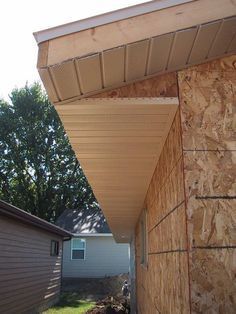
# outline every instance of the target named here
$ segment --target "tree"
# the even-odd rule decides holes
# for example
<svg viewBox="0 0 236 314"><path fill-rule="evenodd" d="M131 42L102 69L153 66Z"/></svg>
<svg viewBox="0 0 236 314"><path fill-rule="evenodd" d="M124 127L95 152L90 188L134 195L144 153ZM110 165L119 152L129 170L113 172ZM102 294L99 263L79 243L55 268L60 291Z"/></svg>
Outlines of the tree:
<svg viewBox="0 0 236 314"><path fill-rule="evenodd" d="M11 104L0 99L0 198L16 206L37 216L52 222L66 209L82 208L94 214L99 213L99 207L91 189L70 145L61 122L54 108L50 103L46 95L41 89L40 85L36 83L31 86L26 85L24 88L13 90L10 96Z"/></svg>

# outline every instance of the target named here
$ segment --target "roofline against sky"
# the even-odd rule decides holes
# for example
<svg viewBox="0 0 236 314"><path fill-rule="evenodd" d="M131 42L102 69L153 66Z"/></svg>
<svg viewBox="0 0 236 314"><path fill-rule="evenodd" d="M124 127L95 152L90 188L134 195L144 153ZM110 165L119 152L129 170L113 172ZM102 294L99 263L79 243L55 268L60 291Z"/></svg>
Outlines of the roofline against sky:
<svg viewBox="0 0 236 314"><path fill-rule="evenodd" d="M101 237L113 237L113 234L111 233L73 233L73 237L96 237L94 236Z"/></svg>
<svg viewBox="0 0 236 314"><path fill-rule="evenodd" d="M61 236L64 237L71 238L72 234L70 232L63 229L36 216L22 210L4 201L0 200L0 215L3 215L30 225L47 231Z"/></svg>
<svg viewBox="0 0 236 314"><path fill-rule="evenodd" d="M196 1L194 0L156 0L143 3L117 10L84 19L69 23L47 29L32 33L33 34L37 43L39 44L42 42L73 33L99 26L126 19L140 15L150 13L154 11L161 10L170 7L175 6L189 2Z"/></svg>

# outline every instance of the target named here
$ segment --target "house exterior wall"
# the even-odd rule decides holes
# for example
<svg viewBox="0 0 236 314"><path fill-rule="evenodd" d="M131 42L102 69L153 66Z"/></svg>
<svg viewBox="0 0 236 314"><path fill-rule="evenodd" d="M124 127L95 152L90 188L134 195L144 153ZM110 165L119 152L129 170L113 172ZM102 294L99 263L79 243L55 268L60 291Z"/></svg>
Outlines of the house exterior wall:
<svg viewBox="0 0 236 314"><path fill-rule="evenodd" d="M88 237L83 237L86 241L85 260L71 260L71 241L67 241L64 243L63 260L63 269L62 273L63 277L68 278L68 277L75 278L97 278L101 277L117 275L123 273L128 273L129 269L129 244L117 244L112 236L92 236Z"/></svg>
<svg viewBox="0 0 236 314"><path fill-rule="evenodd" d="M180 112L178 110L168 136L149 187L144 207L146 209L147 221L147 242L148 246L147 267L141 265L141 235L140 224L137 224L136 233L136 257L138 314L150 313L189 313L189 293L188 270L188 260L186 226L186 219L183 172L183 160L181 143L180 118Z"/></svg>
<svg viewBox="0 0 236 314"><path fill-rule="evenodd" d="M236 313L236 284L235 280L236 242L236 123L236 56L232 56L209 63L187 69L178 73L178 77L182 120L185 184L190 255L189 263L190 267L191 302L192 313L225 313L230 314Z"/></svg>
<svg viewBox="0 0 236 314"><path fill-rule="evenodd" d="M236 309L235 261L236 257L236 236L235 197L236 193L235 180L236 176L235 133L235 100L236 73L235 69L236 57L232 56L178 72L177 76L180 101L180 107L167 139L149 188L144 206L147 212L148 264L146 268L140 264L141 239L140 220L136 227L136 254L137 306L139 314L166 313L235 313Z"/></svg>
<svg viewBox="0 0 236 314"><path fill-rule="evenodd" d="M37 313L42 309L44 309L56 302L59 296L61 281L61 268L62 242L61 238L49 232L37 228L0 215L0 313L14 314L17 313ZM59 256L55 257L50 255L51 240L59 241Z"/></svg>

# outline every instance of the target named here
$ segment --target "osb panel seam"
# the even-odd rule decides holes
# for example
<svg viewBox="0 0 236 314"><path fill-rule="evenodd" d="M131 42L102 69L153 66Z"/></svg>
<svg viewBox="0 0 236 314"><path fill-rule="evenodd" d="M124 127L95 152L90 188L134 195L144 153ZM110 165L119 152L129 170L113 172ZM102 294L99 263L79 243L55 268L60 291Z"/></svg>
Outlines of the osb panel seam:
<svg viewBox="0 0 236 314"><path fill-rule="evenodd" d="M233 260L236 252L235 239L235 223L233 202L235 198L234 170L233 166L235 158L231 153L235 152L233 144L235 134L233 128L235 102L234 83L236 78L235 65L235 56L233 56L178 72L178 87L181 113L182 145L186 146L183 150L184 180L184 186L187 214L187 231L189 250L188 255L191 311L195 313L225 312L230 313L235 313L235 302L232 297L235 293L235 286L233 281L234 267ZM229 65L234 70L228 70Z"/></svg>
<svg viewBox="0 0 236 314"><path fill-rule="evenodd" d="M167 182L170 178L171 175L178 164L180 160L182 157L182 155L181 155L173 166L171 170L166 178L163 182L164 183L160 186L159 190L161 191L165 186ZM153 204L155 200L155 199L151 201L149 206L151 207ZM150 185L152 184L153 178L152 176L148 190L150 189ZM153 174L154 177L156 171L156 167ZM146 204L147 202L147 198L146 198L144 203ZM164 143L163 148L165 145ZM148 193L147 194L148 196Z"/></svg>
<svg viewBox="0 0 236 314"><path fill-rule="evenodd" d="M186 190L185 184L186 180L185 177L184 164L184 160L183 141L183 137L182 118L181 109L182 109L180 93L180 87L178 73L177 71L176 75L177 87L179 103L179 107L180 113L179 117L180 121L180 136L182 153L181 158L182 156L182 163L183 183L184 196L185 212L185 229L187 244L187 266L188 278L189 298L189 304L190 314L192 313L192 309L191 302L192 298L191 293L191 282L190 263L190 243L188 231L189 226L188 225L187 207Z"/></svg>
<svg viewBox="0 0 236 314"><path fill-rule="evenodd" d="M148 233L152 232L157 226L158 228L158 224L159 225L171 214L182 205L185 201L184 199L183 201L182 201L176 206L167 213L159 222L148 231Z"/></svg>
<svg viewBox="0 0 236 314"><path fill-rule="evenodd" d="M157 255L161 254L176 253L180 253L187 252L187 249L177 249L175 250L164 251L152 252L148 253L148 255Z"/></svg>

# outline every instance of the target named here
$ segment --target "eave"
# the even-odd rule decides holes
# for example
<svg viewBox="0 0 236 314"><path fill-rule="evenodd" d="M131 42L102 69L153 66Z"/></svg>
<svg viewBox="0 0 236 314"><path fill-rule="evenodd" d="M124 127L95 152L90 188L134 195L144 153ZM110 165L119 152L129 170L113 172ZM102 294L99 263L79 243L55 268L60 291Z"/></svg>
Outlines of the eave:
<svg viewBox="0 0 236 314"><path fill-rule="evenodd" d="M173 0L172 5L144 12L132 13L132 7L122 11L123 18L110 14L100 20L95 18L71 25L59 27L36 34L36 36L45 35L39 40L50 39L39 44L38 70L50 99L53 103L63 123L73 148L102 208L115 239L120 242L127 242L130 238L144 202L146 192L163 145L178 105L178 99L159 99L153 98L141 99L91 99L90 96L101 92L165 73L183 69L193 65L207 62L236 52L236 0L205 0L177 2ZM165 121L161 120L163 105L167 111ZM145 117L145 124L140 121L140 111ZM167 3L168 1L155 1L151 4ZM136 172L141 168L145 169L144 174ZM126 123L126 130L120 127ZM122 186L122 179L128 185ZM157 120L153 123L153 114ZM145 156L146 148L149 153ZM129 190L129 186L136 187ZM160 125L165 122L165 127Z"/></svg>

